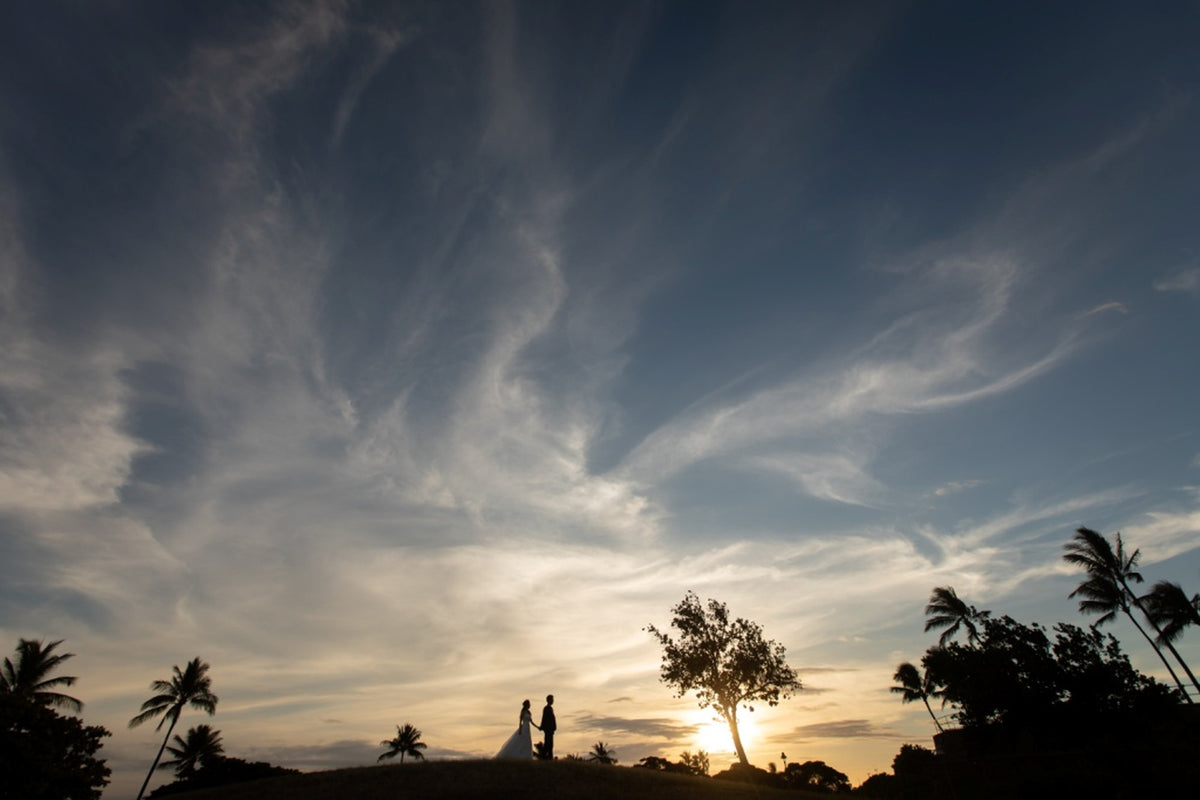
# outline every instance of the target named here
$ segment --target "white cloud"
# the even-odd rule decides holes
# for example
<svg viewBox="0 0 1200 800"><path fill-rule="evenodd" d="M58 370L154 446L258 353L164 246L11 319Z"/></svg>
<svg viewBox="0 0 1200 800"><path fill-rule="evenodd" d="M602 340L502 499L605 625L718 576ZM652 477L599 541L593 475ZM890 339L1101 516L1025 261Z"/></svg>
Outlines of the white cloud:
<svg viewBox="0 0 1200 800"><path fill-rule="evenodd" d="M1095 315L1105 313L1109 311L1114 311L1124 315L1128 313L1128 309L1124 303L1110 301L1099 305L1086 311L1082 312L1077 316L1081 318Z"/></svg>
<svg viewBox="0 0 1200 800"><path fill-rule="evenodd" d="M931 493L933 496L942 497L968 490L982 485L983 481L971 479L973 480L952 481L937 487Z"/></svg>
<svg viewBox="0 0 1200 800"><path fill-rule="evenodd" d="M1153 286L1157 291L1168 292L1174 291L1192 294L1200 293L1200 268L1190 268L1178 271L1154 281Z"/></svg>
<svg viewBox="0 0 1200 800"><path fill-rule="evenodd" d="M1200 544L1200 509L1193 508L1174 511L1152 511L1147 513L1144 518L1125 525L1122 530L1122 537L1129 545L1142 551L1143 563L1153 563L1195 550Z"/></svg>
<svg viewBox="0 0 1200 800"><path fill-rule="evenodd" d="M789 454L748 457L744 462L749 468L779 473L794 481L807 493L816 498L841 503L871 507L877 505L888 493L886 487L868 473L858 457L843 453L829 454Z"/></svg>
<svg viewBox="0 0 1200 800"><path fill-rule="evenodd" d="M940 260L912 279L920 288L918 309L903 315L851 356L848 365L822 374L800 376L725 405L714 401L684 413L650 435L627 456L617 473L634 477L671 475L703 459L737 454L765 442L801 436L829 438L888 417L955 407L1014 389L1048 371L1073 353L1078 344L1069 325L1021 362L1004 364L994 351L994 339L1003 336L1018 268L1008 260Z"/></svg>
<svg viewBox="0 0 1200 800"><path fill-rule="evenodd" d="M0 349L0 510L82 509L115 503L132 461L145 447L123 432L124 390L119 376L129 359L115 346L59 342L37 334L32 311L37 305L33 278L37 265L31 261L15 221L21 218L18 198L0 173L0 223L0 338L5 343Z"/></svg>
<svg viewBox="0 0 1200 800"><path fill-rule="evenodd" d="M416 27L379 28L371 27L365 31L370 47L367 57L350 79L339 100L334 116L331 145L335 147L339 145L346 129L358 105L362 94L372 80L396 52L412 41L418 34Z"/></svg>

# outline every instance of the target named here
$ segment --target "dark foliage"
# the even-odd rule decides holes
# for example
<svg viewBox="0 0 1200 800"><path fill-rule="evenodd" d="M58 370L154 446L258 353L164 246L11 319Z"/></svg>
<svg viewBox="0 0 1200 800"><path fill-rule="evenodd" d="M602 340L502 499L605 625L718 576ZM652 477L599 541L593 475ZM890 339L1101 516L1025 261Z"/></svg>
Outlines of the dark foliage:
<svg viewBox="0 0 1200 800"><path fill-rule="evenodd" d="M1157 582L1151 591L1140 599L1152 623L1160 632L1158 638L1159 642L1172 642L1179 638L1186 627L1193 626L1200 627L1200 594L1193 594L1190 598L1179 584L1166 581Z"/></svg>
<svg viewBox="0 0 1200 800"><path fill-rule="evenodd" d="M780 778L765 770L749 765L734 763L728 769L715 774L712 779L730 781L768 787L781 787Z"/></svg>
<svg viewBox="0 0 1200 800"><path fill-rule="evenodd" d="M978 640L978 627L991 615L989 610L980 611L959 598L953 587L935 587L924 611L927 617L924 629L927 633L932 630L943 629L938 644L944 646L953 639L961 627L966 630L968 643L972 643Z"/></svg>
<svg viewBox="0 0 1200 800"><path fill-rule="evenodd" d="M203 789L287 775L299 774L299 770L291 769L273 765L265 762L249 762L242 759L222 756L211 756L203 761L201 767L193 772L189 777L159 787L149 794L150 798L168 796Z"/></svg>
<svg viewBox="0 0 1200 800"><path fill-rule="evenodd" d="M16 660L5 658L0 668L0 692L28 696L38 702L78 713L84 705L77 698L55 691L58 687L72 686L78 678L71 676L50 676L66 661L75 656L71 653L53 653L63 640L54 641L47 644L40 640L20 639L15 652Z"/></svg>
<svg viewBox="0 0 1200 800"><path fill-rule="evenodd" d="M421 741L422 732L410 723L406 723L402 726L397 725L397 735L389 740L384 740L380 744L389 747L377 760L382 760L386 758L394 758L398 753L402 764L407 756L420 760L424 760L423 750L427 749L427 745Z"/></svg>
<svg viewBox="0 0 1200 800"><path fill-rule="evenodd" d="M947 780L945 768L934 751L920 745L904 744L892 761L892 775L881 777L872 783L869 796L888 798L918 798L925 800L929 798L955 797ZM865 794L866 782L859 790Z"/></svg>
<svg viewBox="0 0 1200 800"><path fill-rule="evenodd" d="M708 754L703 750L698 750L695 754L685 751L681 753L680 759L680 763L686 767L690 774L701 776L707 776L710 768L710 760Z"/></svg>
<svg viewBox="0 0 1200 800"><path fill-rule="evenodd" d="M937 734L938 754L907 744L893 762L894 780L881 777L859 789L866 796L912 799L1096 796L1110 798L1172 796L1173 787L1193 785L1200 776L1200 728L1195 706L1185 705L1178 692L1134 670L1113 636L1063 623L1050 630L1038 625L1024 625L1006 616L983 620L977 639L929 648L922 660L925 672L962 727Z"/></svg>
<svg viewBox="0 0 1200 800"><path fill-rule="evenodd" d="M587 761L603 765L614 765L618 764L618 759L615 750L609 745L602 741L598 741L593 745L592 749L587 757Z"/></svg>
<svg viewBox="0 0 1200 800"><path fill-rule="evenodd" d="M649 756L640 760L638 764L632 765L636 768L643 768L670 773L701 776L707 776L709 768L709 759L707 754L702 750L694 755L687 751L682 752L678 762L672 762L667 759L655 756Z"/></svg>
<svg viewBox="0 0 1200 800"><path fill-rule="evenodd" d="M1176 693L1133 669L1115 638L1067 624L1055 625L1053 642L1044 628L1036 624L1025 626L1007 616L983 621L983 632L976 644L955 643L929 649L921 661L944 701L958 708L954 716L964 728L976 729L994 725L1023 729L1089 725L1111 715L1149 715L1178 705Z"/></svg>
<svg viewBox="0 0 1200 800"><path fill-rule="evenodd" d="M632 765L636 768L644 768L658 771L671 772L681 774L691 774L691 770L687 765L679 763L672 762L667 759L655 756L649 756L641 759L638 764Z"/></svg>
<svg viewBox="0 0 1200 800"><path fill-rule="evenodd" d="M95 757L109 731L101 726L85 726L77 717L60 715L43 703L18 694L0 693L0 798L28 800L98 800L111 772L103 760Z"/></svg>
<svg viewBox="0 0 1200 800"><path fill-rule="evenodd" d="M847 775L818 760L788 764L781 776L784 784L789 788L806 790L817 793L849 793L851 786Z"/></svg>
<svg viewBox="0 0 1200 800"><path fill-rule="evenodd" d="M876 773L868 776L860 786L855 789L853 793L860 796L874 798L881 800L890 800L901 797L897 776L885 773Z"/></svg>
<svg viewBox="0 0 1200 800"><path fill-rule="evenodd" d="M174 769L177 778L185 778L194 773L200 765L212 758L220 756L223 752L220 732L204 724L190 728L185 739L177 735L173 738L176 745L167 747L167 751L173 756L172 760L162 762L158 765L158 769Z"/></svg>
<svg viewBox="0 0 1200 800"><path fill-rule="evenodd" d="M919 745L909 744L904 744L893 760L892 765L893 772L896 776L905 777L924 777L932 774L936 767L936 754L928 748Z"/></svg>

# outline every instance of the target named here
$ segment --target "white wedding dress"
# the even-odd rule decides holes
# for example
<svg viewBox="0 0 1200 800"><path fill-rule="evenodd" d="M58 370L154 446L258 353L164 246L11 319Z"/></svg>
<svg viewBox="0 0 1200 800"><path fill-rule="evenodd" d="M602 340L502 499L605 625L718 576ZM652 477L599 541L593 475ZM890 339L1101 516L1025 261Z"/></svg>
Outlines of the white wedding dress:
<svg viewBox="0 0 1200 800"><path fill-rule="evenodd" d="M524 709L521 714L518 728L507 740L496 755L495 759L532 759L531 712Z"/></svg>

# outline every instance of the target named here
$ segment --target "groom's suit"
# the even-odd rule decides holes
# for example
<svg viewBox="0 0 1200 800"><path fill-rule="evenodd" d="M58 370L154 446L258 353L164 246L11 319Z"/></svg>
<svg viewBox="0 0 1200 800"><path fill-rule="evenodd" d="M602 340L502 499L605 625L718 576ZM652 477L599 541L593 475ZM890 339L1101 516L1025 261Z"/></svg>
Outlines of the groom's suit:
<svg viewBox="0 0 1200 800"><path fill-rule="evenodd" d="M554 733L556 729L556 718L552 706L548 703L543 709L540 726L543 732L544 746L548 759L553 759L553 747Z"/></svg>

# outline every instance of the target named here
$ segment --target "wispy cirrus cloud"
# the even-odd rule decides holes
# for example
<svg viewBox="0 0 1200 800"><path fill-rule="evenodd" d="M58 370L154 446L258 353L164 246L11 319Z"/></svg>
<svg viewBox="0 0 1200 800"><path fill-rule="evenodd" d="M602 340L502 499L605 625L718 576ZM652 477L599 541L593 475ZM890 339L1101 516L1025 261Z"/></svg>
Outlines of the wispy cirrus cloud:
<svg viewBox="0 0 1200 800"><path fill-rule="evenodd" d="M1181 292L1189 294L1195 294L1200 293L1200 269L1192 268L1177 271L1154 281L1153 286L1158 292Z"/></svg>
<svg viewBox="0 0 1200 800"><path fill-rule="evenodd" d="M845 719L800 726L787 733L775 735L772 740L780 744L795 741L803 742L819 739L880 737L894 737L896 732L867 719Z"/></svg>
<svg viewBox="0 0 1200 800"><path fill-rule="evenodd" d="M669 718L635 718L582 714L573 718L571 723L583 729L604 731L611 735L627 734L666 739L672 742L684 740L695 735L700 726L683 722Z"/></svg>
<svg viewBox="0 0 1200 800"><path fill-rule="evenodd" d="M635 478L670 475L704 459L737 454L770 441L837 432L886 417L950 408L1011 390L1048 371L1071 354L1077 345L1069 327L1026 362L998 369L988 363L989 340L1003 331L1004 314L1013 297L1016 266L1004 261L940 262L934 265L916 280L929 288L921 294L925 302L940 296L946 305L932 304L903 316L852 355L848 366L782 383L733 402L714 401L684 413L647 437L624 459L617 473Z"/></svg>

